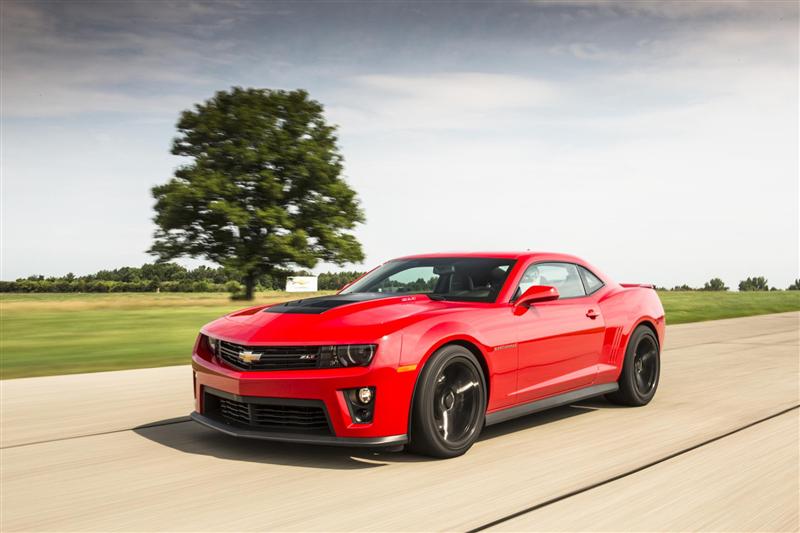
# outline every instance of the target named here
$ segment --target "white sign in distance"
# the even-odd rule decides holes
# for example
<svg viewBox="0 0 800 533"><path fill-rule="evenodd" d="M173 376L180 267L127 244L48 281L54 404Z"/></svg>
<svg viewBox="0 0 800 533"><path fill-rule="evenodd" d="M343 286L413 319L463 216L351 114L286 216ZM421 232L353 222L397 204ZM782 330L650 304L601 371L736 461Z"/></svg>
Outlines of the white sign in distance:
<svg viewBox="0 0 800 533"><path fill-rule="evenodd" d="M286 292L316 292L318 289L318 278L315 276L293 276L287 277L286 284Z"/></svg>

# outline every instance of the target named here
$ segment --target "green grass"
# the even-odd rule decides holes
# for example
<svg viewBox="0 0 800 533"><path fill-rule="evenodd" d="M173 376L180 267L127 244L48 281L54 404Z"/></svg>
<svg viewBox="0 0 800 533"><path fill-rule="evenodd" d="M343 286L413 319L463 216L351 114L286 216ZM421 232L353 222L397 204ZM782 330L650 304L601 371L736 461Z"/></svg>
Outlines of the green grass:
<svg viewBox="0 0 800 533"><path fill-rule="evenodd" d="M243 307L295 298L285 293L259 293L255 303L230 301L226 294L213 293L111 294L0 294L0 379L187 364L194 341L201 326L222 315Z"/></svg>
<svg viewBox="0 0 800 533"><path fill-rule="evenodd" d="M3 379L25 377L183 364L188 362L191 348L199 328L216 317L249 304L230 301L225 294L166 293L162 294L52 294L0 295L0 375ZM660 294L666 310L668 324L672 324L796 310L800 310L800 292L742 293L666 292ZM256 303L269 303L293 298L285 293L259 293Z"/></svg>
<svg viewBox="0 0 800 533"><path fill-rule="evenodd" d="M800 310L800 291L748 292L659 292L666 314L667 324L676 324L784 312Z"/></svg>

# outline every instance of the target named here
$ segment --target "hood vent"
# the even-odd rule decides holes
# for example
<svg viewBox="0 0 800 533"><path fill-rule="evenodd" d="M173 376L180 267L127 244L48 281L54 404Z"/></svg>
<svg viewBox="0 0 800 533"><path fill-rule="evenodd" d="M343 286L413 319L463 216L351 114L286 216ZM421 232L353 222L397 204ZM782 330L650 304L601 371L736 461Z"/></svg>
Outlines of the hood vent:
<svg viewBox="0 0 800 533"><path fill-rule="evenodd" d="M275 313L298 314L320 314L331 309L345 305L395 296L395 294L375 293L352 293L348 294L343 294L310 298L286 302L265 308L263 312Z"/></svg>

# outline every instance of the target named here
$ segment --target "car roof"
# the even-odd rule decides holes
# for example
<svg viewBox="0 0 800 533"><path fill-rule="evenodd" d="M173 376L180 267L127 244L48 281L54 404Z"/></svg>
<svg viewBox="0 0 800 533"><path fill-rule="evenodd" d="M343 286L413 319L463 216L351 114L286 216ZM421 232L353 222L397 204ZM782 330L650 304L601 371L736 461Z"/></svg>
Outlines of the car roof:
<svg viewBox="0 0 800 533"><path fill-rule="evenodd" d="M476 252L451 252L437 253L419 254L404 256L395 259L412 259L465 257L484 258L523 259L538 257L545 259L573 262L584 262L577 257L565 254L539 251L478 251Z"/></svg>

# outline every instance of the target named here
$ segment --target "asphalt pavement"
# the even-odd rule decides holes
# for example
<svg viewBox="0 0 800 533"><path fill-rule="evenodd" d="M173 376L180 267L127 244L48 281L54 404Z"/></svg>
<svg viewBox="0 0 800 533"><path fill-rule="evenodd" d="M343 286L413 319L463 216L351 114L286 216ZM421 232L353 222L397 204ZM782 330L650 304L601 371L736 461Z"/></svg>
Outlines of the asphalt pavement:
<svg viewBox="0 0 800 533"><path fill-rule="evenodd" d="M188 366L0 381L0 530L5 531L231 531L268 530L323 531L377 530L408 531L493 529L504 530L747 530L798 531L800 312L668 326L659 390L652 404L642 408L622 408L596 399L488 427L477 444L464 457L443 461L394 452L270 443L235 439L204 428L186 419L192 408L191 373Z"/></svg>

